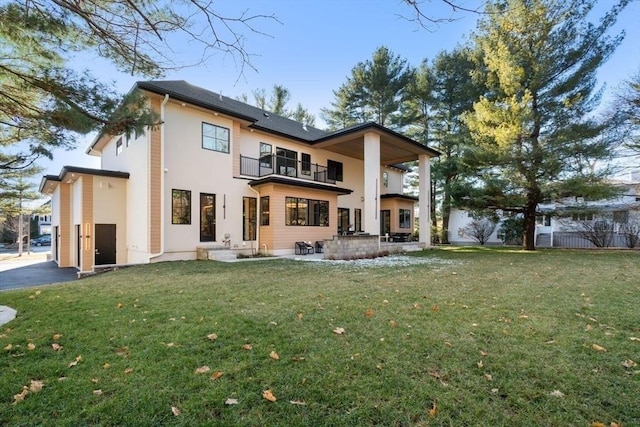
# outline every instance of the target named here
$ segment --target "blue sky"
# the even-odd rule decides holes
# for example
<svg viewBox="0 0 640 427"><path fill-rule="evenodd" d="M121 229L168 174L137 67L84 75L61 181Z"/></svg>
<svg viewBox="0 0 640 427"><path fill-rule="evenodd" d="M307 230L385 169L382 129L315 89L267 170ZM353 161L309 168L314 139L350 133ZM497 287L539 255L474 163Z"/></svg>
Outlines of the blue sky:
<svg viewBox="0 0 640 427"><path fill-rule="evenodd" d="M186 80L191 83L233 97L246 93L251 97L253 89L264 88L268 90L276 83L288 88L293 96L288 106L293 107L299 102L316 116L316 124L321 126L320 109L329 106L333 99L333 91L345 82L353 67L359 62L370 59L376 48L383 45L416 67L425 58L431 59L443 50L450 50L463 43L475 28L478 15L466 12L452 13L451 8L438 0L425 0L422 7L431 16L441 18L457 18L455 22L435 25L428 31L407 20L412 11L399 0L235 0L231 2L217 2L226 14L236 15L246 10L248 14L276 15L280 23L270 20L255 21L255 27L267 35L245 32L246 50L256 55L251 60L257 71L246 69L242 76L233 58L228 55L219 54L212 57L205 66L185 69L167 74L164 78ZM614 29L615 33L625 29L627 34L623 43L599 72L599 82L607 85L605 98L621 83L640 70L640 2L636 1L622 13ZM78 140L78 148L72 151L59 150L55 152L53 161L41 160L46 174L58 174L62 166L70 165L99 168L99 158L83 154L94 135L89 135ZM119 91L125 93L141 78L119 73L99 58L77 60L76 67L88 67L91 72L107 81L113 81ZM614 4L615 0L600 0L594 11L594 19L600 17ZM483 3L479 0L459 0L459 4L472 9ZM182 53L193 48L186 44L178 48Z"/></svg>

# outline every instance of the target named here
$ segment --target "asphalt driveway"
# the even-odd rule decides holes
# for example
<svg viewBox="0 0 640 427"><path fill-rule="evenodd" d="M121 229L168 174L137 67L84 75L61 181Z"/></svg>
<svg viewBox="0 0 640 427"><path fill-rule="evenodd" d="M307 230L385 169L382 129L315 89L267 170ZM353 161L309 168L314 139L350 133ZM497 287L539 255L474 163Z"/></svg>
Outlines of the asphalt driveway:
<svg viewBox="0 0 640 427"><path fill-rule="evenodd" d="M77 269L73 268L59 268L55 262L51 261L46 261L46 257L29 258L21 259L16 257L0 260L0 291L5 290L23 288L48 284L66 282L77 280Z"/></svg>

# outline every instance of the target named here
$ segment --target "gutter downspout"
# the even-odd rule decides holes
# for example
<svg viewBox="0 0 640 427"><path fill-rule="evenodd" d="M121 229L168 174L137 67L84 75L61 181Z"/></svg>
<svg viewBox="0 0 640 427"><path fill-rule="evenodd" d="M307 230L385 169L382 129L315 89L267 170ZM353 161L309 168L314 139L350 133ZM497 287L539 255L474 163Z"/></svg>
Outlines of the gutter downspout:
<svg viewBox="0 0 640 427"><path fill-rule="evenodd" d="M162 256L165 251L165 155L164 151L165 141L165 106L169 99L169 95L165 94L164 98L161 104L160 113L161 118L160 137L161 172L160 189L161 193L160 197L161 213L160 211L161 225L161 245L159 253L151 254L149 258L149 263L153 259Z"/></svg>

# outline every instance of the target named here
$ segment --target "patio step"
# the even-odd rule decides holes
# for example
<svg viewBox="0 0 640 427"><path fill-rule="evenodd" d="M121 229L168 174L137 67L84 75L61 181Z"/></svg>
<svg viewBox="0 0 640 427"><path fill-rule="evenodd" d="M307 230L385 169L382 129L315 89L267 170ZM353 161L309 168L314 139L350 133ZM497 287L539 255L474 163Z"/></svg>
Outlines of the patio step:
<svg viewBox="0 0 640 427"><path fill-rule="evenodd" d="M535 247L551 247L551 234L547 233L543 233L538 235L537 234L536 243Z"/></svg>
<svg viewBox="0 0 640 427"><path fill-rule="evenodd" d="M226 261L237 260L237 253L230 249L216 249L212 250L207 250L207 259L209 260L222 261Z"/></svg>

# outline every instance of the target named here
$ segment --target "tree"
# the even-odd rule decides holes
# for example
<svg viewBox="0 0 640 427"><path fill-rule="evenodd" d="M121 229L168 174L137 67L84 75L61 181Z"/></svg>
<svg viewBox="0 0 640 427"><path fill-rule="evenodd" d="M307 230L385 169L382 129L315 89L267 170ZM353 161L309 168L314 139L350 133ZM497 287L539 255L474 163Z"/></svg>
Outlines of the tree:
<svg viewBox="0 0 640 427"><path fill-rule="evenodd" d="M250 54L245 50L243 31L258 32L254 24L259 19L277 20L274 16L250 15L246 11L236 16L225 16L215 12L213 3L205 0L156 0L148 2L105 2L98 0L75 2L64 0L38 0L23 2L9 0L0 5L0 135L0 170L26 167L42 156L51 157L52 148L72 146L76 133L84 134L101 127L113 134L143 130L147 126L157 124L158 118L146 109L144 100L135 94L123 98L117 95L111 86L100 82L87 71L74 71L70 65L75 55L86 53L101 56L121 70L136 75L155 77L181 66L202 64L217 52L230 53L238 60L241 74L245 66L252 67ZM185 38L193 44L189 51L198 51L202 54L195 64L178 63L173 60L177 55L172 43Z"/></svg>
<svg viewBox="0 0 640 427"><path fill-rule="evenodd" d="M484 245L488 241L498 225L495 221L488 218L477 218L463 228L464 233L472 238L482 245Z"/></svg>
<svg viewBox="0 0 640 427"><path fill-rule="evenodd" d="M639 71L626 81L621 89L617 92L614 103L614 115L618 115L621 123L621 127L624 131L625 145L628 148L640 154L640 71Z"/></svg>
<svg viewBox="0 0 640 427"><path fill-rule="evenodd" d="M252 94L254 98L254 105L259 108L306 124L310 126L315 126L315 116L311 113L299 103L294 110L287 109L286 106L291 97L290 91L282 85L274 84L270 95L268 95L266 89L262 88L253 90ZM236 99L245 103L250 103L249 98L247 94L243 94Z"/></svg>
<svg viewBox="0 0 640 427"><path fill-rule="evenodd" d="M469 181L467 208L498 210L522 214L525 226L523 245L526 250L534 250L535 221L538 203L575 194L589 199L607 197L614 189L603 180L608 172L604 166L612 154L614 142L605 136L606 123L600 123L590 116L600 100L600 92L595 90L597 68L611 55L625 34L609 36L608 32L628 0L621 0L597 24L587 23L587 17L596 0L497 0L490 3L474 37L479 59L475 76L487 82L487 92L474 106L474 111L465 117L477 147L466 158L467 163L476 168L476 177Z"/></svg>
<svg viewBox="0 0 640 427"><path fill-rule="evenodd" d="M351 71L351 75L347 80L334 94L336 99L332 104L332 109L322 109L322 115L331 129L341 128L364 122L374 122L383 126L398 129L403 126L401 110L408 87L413 78L414 70L408 65L406 60L394 54L387 48L382 46L375 51L372 59L357 64Z"/></svg>
<svg viewBox="0 0 640 427"><path fill-rule="evenodd" d="M34 189L34 184L27 179L42 172L41 168L36 166L32 166L28 168L15 171L13 170L5 170L0 173L0 214L5 218L5 230L12 241L18 243L18 247L19 257L23 252L23 245L25 238L28 242L30 234L30 226L29 219L31 211L28 206L28 202L37 200L41 197Z"/></svg>

